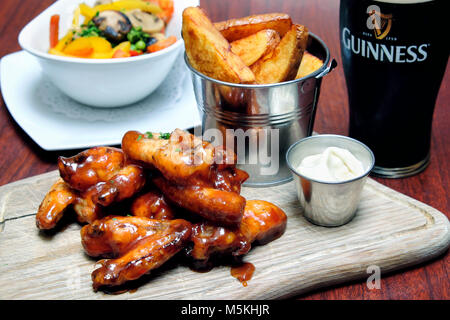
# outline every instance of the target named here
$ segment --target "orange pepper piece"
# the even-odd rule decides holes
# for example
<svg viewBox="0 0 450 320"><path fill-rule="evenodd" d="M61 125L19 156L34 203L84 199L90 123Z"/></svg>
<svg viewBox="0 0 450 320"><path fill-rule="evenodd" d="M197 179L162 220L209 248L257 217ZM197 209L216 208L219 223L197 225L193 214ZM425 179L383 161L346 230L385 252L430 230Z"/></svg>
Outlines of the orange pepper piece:
<svg viewBox="0 0 450 320"><path fill-rule="evenodd" d="M177 40L178 39L174 36L171 36L163 40L158 41L155 43L149 46L148 45L147 51L150 53L154 52L159 51L168 47L175 43Z"/></svg>
<svg viewBox="0 0 450 320"><path fill-rule="evenodd" d="M112 57L113 58L124 58L132 56L128 53L124 51L119 49L119 50L116 51Z"/></svg>
<svg viewBox="0 0 450 320"><path fill-rule="evenodd" d="M94 51L94 49L91 43L88 38L78 38L72 42L67 45L63 52L66 54L78 57L83 57L81 58L89 57Z"/></svg>
<svg viewBox="0 0 450 320"><path fill-rule="evenodd" d="M174 11L174 4L173 0L146 0L144 1L149 2L157 4L162 10L162 12L156 15L160 18L167 24L171 19L173 15Z"/></svg>

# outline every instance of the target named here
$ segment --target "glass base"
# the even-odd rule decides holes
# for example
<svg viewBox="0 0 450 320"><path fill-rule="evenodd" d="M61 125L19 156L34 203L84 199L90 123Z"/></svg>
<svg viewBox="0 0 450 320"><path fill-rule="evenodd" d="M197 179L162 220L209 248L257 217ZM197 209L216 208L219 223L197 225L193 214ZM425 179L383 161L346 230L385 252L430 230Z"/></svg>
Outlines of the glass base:
<svg viewBox="0 0 450 320"><path fill-rule="evenodd" d="M430 156L429 153L425 159L413 165L407 167L397 168L387 168L378 166L374 166L373 171L372 169L371 175L382 178L403 178L407 177L412 176L421 172L427 167L430 161Z"/></svg>

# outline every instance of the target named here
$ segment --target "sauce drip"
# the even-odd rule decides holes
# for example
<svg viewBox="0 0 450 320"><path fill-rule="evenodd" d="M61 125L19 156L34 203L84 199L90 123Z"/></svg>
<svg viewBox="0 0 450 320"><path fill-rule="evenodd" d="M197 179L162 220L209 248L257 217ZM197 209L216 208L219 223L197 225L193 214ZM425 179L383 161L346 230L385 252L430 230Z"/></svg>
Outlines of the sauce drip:
<svg viewBox="0 0 450 320"><path fill-rule="evenodd" d="M247 286L247 282L251 280L252 277L255 270L255 266L251 263L246 262L242 264L237 266L233 266L230 271L232 276L240 281L245 288Z"/></svg>

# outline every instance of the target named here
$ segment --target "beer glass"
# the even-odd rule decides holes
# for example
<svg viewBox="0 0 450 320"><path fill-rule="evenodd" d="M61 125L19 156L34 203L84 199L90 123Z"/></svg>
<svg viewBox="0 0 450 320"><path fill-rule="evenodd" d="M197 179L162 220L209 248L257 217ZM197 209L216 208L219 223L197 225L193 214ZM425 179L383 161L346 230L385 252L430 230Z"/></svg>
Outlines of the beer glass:
<svg viewBox="0 0 450 320"><path fill-rule="evenodd" d="M361 141L370 147L375 155L376 163L372 173L377 176L395 178L413 175L425 169L429 162L429 156L433 112L437 95L446 67L449 51L449 42L446 34L447 26L445 18L445 0L341 0L340 9L340 30L341 52L348 92L350 109L349 136Z"/></svg>

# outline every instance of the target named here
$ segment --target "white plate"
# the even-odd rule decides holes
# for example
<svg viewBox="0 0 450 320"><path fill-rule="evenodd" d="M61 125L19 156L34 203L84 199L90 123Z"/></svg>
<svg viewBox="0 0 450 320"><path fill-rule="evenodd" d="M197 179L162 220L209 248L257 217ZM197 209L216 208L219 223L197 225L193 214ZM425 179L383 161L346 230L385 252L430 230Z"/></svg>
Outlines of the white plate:
<svg viewBox="0 0 450 320"><path fill-rule="evenodd" d="M181 91L177 99L168 98L164 90L165 81L157 91L142 101L128 107L111 109L98 109L82 105L64 95L55 88L43 74L37 61L27 53L22 51L5 56L1 59L0 70L1 89L4 100L13 118L32 139L41 147L46 150L61 150L85 148L100 145L116 145L121 143L122 136L130 130L161 132L169 132L176 128L186 129L201 125L198 113L190 76L188 73L180 85ZM56 110L61 103L63 112Z"/></svg>

